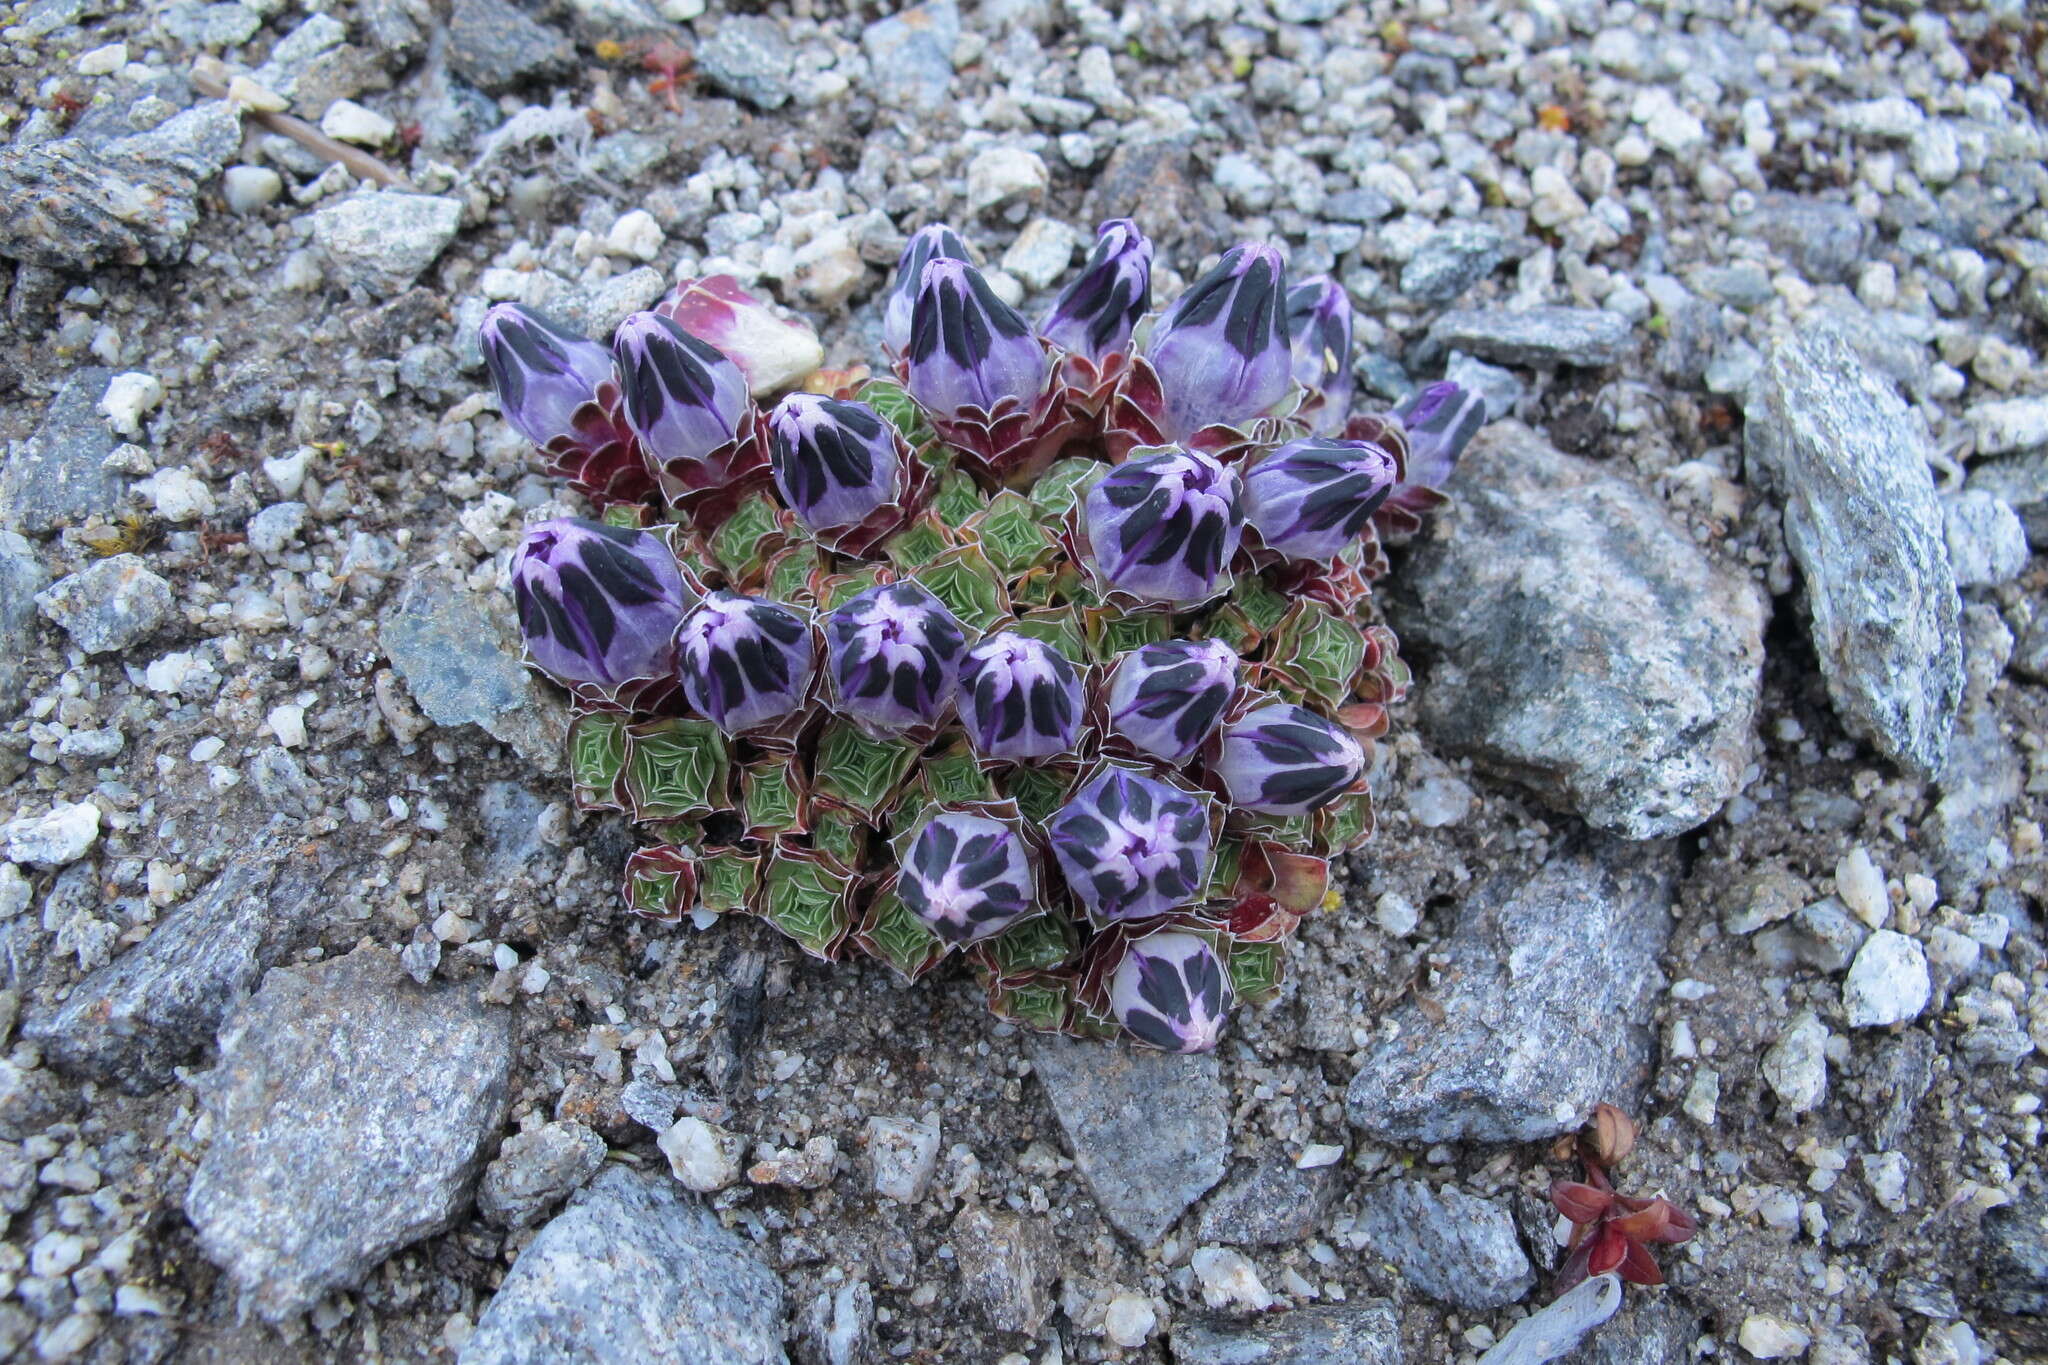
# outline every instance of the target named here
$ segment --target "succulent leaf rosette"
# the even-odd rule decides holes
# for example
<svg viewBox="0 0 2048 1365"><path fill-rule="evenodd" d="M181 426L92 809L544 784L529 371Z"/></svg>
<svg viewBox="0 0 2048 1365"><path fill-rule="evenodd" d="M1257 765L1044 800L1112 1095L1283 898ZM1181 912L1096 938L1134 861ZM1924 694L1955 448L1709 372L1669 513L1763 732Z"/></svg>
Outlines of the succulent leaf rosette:
<svg viewBox="0 0 2048 1365"><path fill-rule="evenodd" d="M1152 313L1152 246L1131 219L1104 222L1078 275L1027 314L998 297L953 229L932 224L911 235L879 311L887 366L824 372L815 334L722 276L690 281L598 341L514 303L490 309L479 338L502 413L597 515L535 521L505 566L530 662L572 693L567 763L579 807L624 813L650 836L625 866L627 908L662 921L751 913L826 962L862 953L915 981L957 954L982 979L991 1010L1027 1026L1187 1053L1215 1047L1233 1013L1281 990L1287 937L1325 902L1331 860L1367 838L1374 822L1363 775L1409 676L1370 596L1394 545L1418 531L1486 414L1481 398L1446 382L1425 386L1388 413L1353 412L1350 300L1330 278L1289 281L1281 252L1258 242L1237 246Z"/></svg>

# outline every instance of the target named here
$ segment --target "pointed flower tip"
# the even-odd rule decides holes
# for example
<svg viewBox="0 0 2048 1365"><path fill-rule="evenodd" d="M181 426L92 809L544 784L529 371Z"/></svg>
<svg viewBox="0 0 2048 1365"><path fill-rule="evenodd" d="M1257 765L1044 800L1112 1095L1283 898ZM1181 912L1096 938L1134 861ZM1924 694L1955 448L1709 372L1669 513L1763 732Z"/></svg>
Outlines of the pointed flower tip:
<svg viewBox="0 0 2048 1365"><path fill-rule="evenodd" d="M537 524L528 530L511 563L511 581L522 634L533 662L560 682L612 687L657 676L668 667L674 637L686 606L680 570L666 543L654 534L585 519L563 518Z"/></svg>
<svg viewBox="0 0 2048 1365"><path fill-rule="evenodd" d="M1393 455L1373 442L1310 438L1284 444L1259 461L1245 478L1246 515L1268 548L1294 559L1331 561L1362 536L1372 516L1394 489L1397 467Z"/></svg>
<svg viewBox="0 0 2048 1365"><path fill-rule="evenodd" d="M1364 753L1356 740L1335 723L1314 712L1289 703L1272 703L1255 709L1224 730L1216 770L1235 805L1264 813L1283 816L1306 814L1332 803L1364 774Z"/></svg>
<svg viewBox="0 0 2048 1365"><path fill-rule="evenodd" d="M1462 453L1485 424L1488 416L1484 395L1449 381L1440 381L1423 387L1402 400L1393 410L1407 436L1410 449L1405 482L1438 490L1448 481Z"/></svg>
<svg viewBox="0 0 2048 1365"><path fill-rule="evenodd" d="M1072 663L1054 647L1040 640L1007 631L990 635L967 651L960 669L958 713L976 752L983 758L1010 761L1049 758L1071 750L1082 718L1083 692L1080 676Z"/></svg>
<svg viewBox="0 0 2048 1365"><path fill-rule="evenodd" d="M993 817L950 811L936 815L921 829L905 860L897 889L902 901L934 933L951 945L962 946L995 935L1038 910L1036 883L1029 850L1021 831Z"/></svg>
<svg viewBox="0 0 2048 1365"><path fill-rule="evenodd" d="M1192 605L1210 599L1220 590L1222 578L1240 544L1244 522L1242 487L1236 473L1204 453L1169 447L1115 466L1088 491L1083 507L1089 551L1098 573L1109 586L1138 598Z"/></svg>
<svg viewBox="0 0 2048 1365"><path fill-rule="evenodd" d="M963 259L934 258L924 266L913 305L907 360L907 389L921 405L941 417L965 416L970 409L986 415L1006 398L1028 404L1044 392L1051 365L1045 350L1020 313L996 296L981 273Z"/></svg>
<svg viewBox="0 0 2048 1365"><path fill-rule="evenodd" d="M824 364L823 348L814 329L802 320L782 317L748 292L729 274L683 280L659 307L685 331L717 348L741 370L752 396L759 399L797 385Z"/></svg>
<svg viewBox="0 0 2048 1365"><path fill-rule="evenodd" d="M899 495L903 472L894 429L868 404L801 393L787 396L769 417L771 463L775 482L785 504L813 533L853 526Z"/></svg>
<svg viewBox="0 0 2048 1365"><path fill-rule="evenodd" d="M1121 769L1111 769L1088 781L1047 825L1050 845L1072 891L1093 917L1102 922L1149 917L1184 907L1200 895L1212 849L1207 811L1199 799L1163 781Z"/></svg>
<svg viewBox="0 0 2048 1365"><path fill-rule="evenodd" d="M1233 1001L1228 973L1215 949L1201 934L1167 929L1131 941L1111 980L1110 1006L1119 1023L1138 1041L1174 1054L1210 1051L1219 1040Z"/></svg>
<svg viewBox="0 0 2048 1365"><path fill-rule="evenodd" d="M1212 734L1237 686L1240 659L1228 643L1213 640L1173 640L1142 646L1120 657L1108 693L1109 728L1144 754L1177 765L1186 763Z"/></svg>
<svg viewBox="0 0 2048 1365"><path fill-rule="evenodd" d="M545 447L557 437L571 434L576 409L593 400L599 385L612 376L612 358L603 346L516 302L498 303L487 312L479 328L479 344L504 418L533 444Z"/></svg>
<svg viewBox="0 0 2048 1365"><path fill-rule="evenodd" d="M731 440L751 402L744 376L733 362L711 344L693 336L668 317L649 311L631 314L616 331L613 349L624 395L625 416L646 449L657 461L701 460Z"/></svg>
<svg viewBox="0 0 2048 1365"><path fill-rule="evenodd" d="M1289 391L1293 365L1286 324L1284 260L1271 245L1247 243L1232 248L1170 306L1155 327L1146 350L1165 394L1164 424L1170 439L1184 440L1206 425L1246 422L1279 401Z"/></svg>
<svg viewBox="0 0 2048 1365"><path fill-rule="evenodd" d="M837 710L873 728L892 732L935 723L955 694L966 637L961 624L938 598L911 580L869 589L837 608L826 620L825 633L829 675Z"/></svg>
<svg viewBox="0 0 2048 1365"><path fill-rule="evenodd" d="M1113 219L1099 225L1096 243L1080 274L1060 292L1040 329L1043 336L1066 350L1093 360L1125 349L1139 319L1149 307L1152 246L1132 219Z"/></svg>
<svg viewBox="0 0 2048 1365"><path fill-rule="evenodd" d="M800 613L782 604L721 590L712 593L683 622L677 638L679 681L689 705L728 734L737 734L786 717L803 705L815 670L815 653L809 624Z"/></svg>
<svg viewBox="0 0 2048 1365"><path fill-rule="evenodd" d="M920 229L909 237L900 255L897 269L885 300L883 334L884 345L892 352L900 354L909 348L914 304L926 265L934 259L970 260L967 245L955 230L945 224L932 224Z"/></svg>
<svg viewBox="0 0 2048 1365"><path fill-rule="evenodd" d="M1351 357L1353 337L1353 315L1347 292L1332 278L1324 274L1304 280L1290 288L1287 297L1287 322L1294 379L1307 391L1322 397L1322 405L1314 414L1315 429L1322 435L1341 429L1349 413L1353 392Z"/></svg>

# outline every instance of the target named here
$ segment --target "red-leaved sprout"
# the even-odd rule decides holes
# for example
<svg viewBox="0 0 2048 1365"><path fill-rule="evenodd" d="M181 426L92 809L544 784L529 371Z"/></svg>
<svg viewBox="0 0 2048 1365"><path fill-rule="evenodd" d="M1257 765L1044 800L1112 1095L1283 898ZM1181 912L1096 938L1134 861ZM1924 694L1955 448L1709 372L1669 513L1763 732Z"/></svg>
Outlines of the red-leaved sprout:
<svg viewBox="0 0 2048 1365"><path fill-rule="evenodd" d="M1612 1273L1631 1283L1653 1287L1665 1281L1650 1248L1655 1245L1676 1245L1690 1240L1697 1232L1696 1218L1661 1195L1641 1199L1616 1192L1605 1169L1619 1162L1634 1147L1635 1125L1616 1107L1602 1103L1576 1139L1561 1140L1559 1147L1573 1149L1587 1172L1585 1181L1558 1179L1549 1192L1554 1207L1572 1225L1567 1245L1568 1255L1554 1286L1560 1295L1589 1277Z"/></svg>

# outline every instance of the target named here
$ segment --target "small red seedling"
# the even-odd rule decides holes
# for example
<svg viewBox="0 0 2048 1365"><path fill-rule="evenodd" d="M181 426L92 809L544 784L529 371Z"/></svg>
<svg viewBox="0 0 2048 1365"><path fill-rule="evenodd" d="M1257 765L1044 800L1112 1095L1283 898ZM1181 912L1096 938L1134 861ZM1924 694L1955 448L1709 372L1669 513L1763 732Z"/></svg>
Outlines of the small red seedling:
<svg viewBox="0 0 2048 1365"><path fill-rule="evenodd" d="M1602 1103L1574 1146L1586 1172L1586 1181L1556 1180L1549 1192L1553 1205L1572 1225L1566 1260L1554 1285L1561 1294L1591 1276L1615 1273L1628 1282L1648 1286L1663 1284L1662 1272L1648 1248L1653 1245L1676 1245L1690 1240L1697 1232L1696 1218L1660 1195L1648 1199L1617 1194L1604 1169L1622 1159L1634 1145L1634 1125L1618 1109Z"/></svg>

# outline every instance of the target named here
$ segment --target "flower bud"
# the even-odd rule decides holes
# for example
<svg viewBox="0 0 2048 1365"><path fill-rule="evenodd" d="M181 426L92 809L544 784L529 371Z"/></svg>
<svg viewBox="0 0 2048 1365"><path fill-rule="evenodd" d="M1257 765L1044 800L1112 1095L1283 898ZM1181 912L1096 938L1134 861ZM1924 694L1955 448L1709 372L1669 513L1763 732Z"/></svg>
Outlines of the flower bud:
<svg viewBox="0 0 2048 1365"><path fill-rule="evenodd" d="M1029 403L1042 393L1050 371L1047 353L1021 314L997 297L977 269L959 259L934 259L925 268L913 306L906 388L921 405L940 417L955 417L970 408L986 414L1005 398Z"/></svg>
<svg viewBox="0 0 2048 1365"><path fill-rule="evenodd" d="M952 228L943 224L931 224L912 234L903 249L885 301L883 324L883 343L889 351L901 355L910 345L913 312L926 266L934 259L948 259L968 262L970 258L966 244Z"/></svg>
<svg viewBox="0 0 2048 1365"><path fill-rule="evenodd" d="M878 730L895 731L935 723L955 693L966 642L964 629L946 606L923 586L908 580L869 589L844 603L827 618L825 634L829 672L837 710Z"/></svg>
<svg viewBox="0 0 2048 1365"><path fill-rule="evenodd" d="M1393 455L1372 442L1314 438L1286 443L1260 460L1244 478L1246 517L1268 548L1293 558L1328 562L1361 537L1373 514L1394 489L1397 467Z"/></svg>
<svg viewBox="0 0 2048 1365"><path fill-rule="evenodd" d="M1233 804L1259 812L1283 816L1308 813L1329 804L1359 780L1366 762L1360 745L1349 733L1315 712L1288 703L1274 703L1259 707L1225 729L1215 769Z"/></svg>
<svg viewBox="0 0 2048 1365"><path fill-rule="evenodd" d="M773 477L784 504L813 532L857 525L880 506L897 498L902 472L894 429L868 404L799 393L786 396L768 419Z"/></svg>
<svg viewBox="0 0 2048 1365"><path fill-rule="evenodd" d="M1131 219L1113 219L1100 224L1095 246L1081 273L1060 292L1039 330L1043 336L1068 351L1096 360L1127 347L1134 327L1149 306L1152 246Z"/></svg>
<svg viewBox="0 0 2048 1365"><path fill-rule="evenodd" d="M598 386L613 376L612 358L602 345L556 324L518 303L498 303L487 312L479 330L480 347L505 420L536 446L546 446L555 439L571 433L573 416L579 407L594 400Z"/></svg>
<svg viewBox="0 0 2048 1365"><path fill-rule="evenodd" d="M746 291L729 274L683 280L655 310L673 319L684 331L715 347L739 368L753 397L764 397L799 383L823 365L823 349L815 331L804 321L780 317Z"/></svg>
<svg viewBox="0 0 2048 1365"><path fill-rule="evenodd" d="M1484 396L1447 380L1428 385L1404 398L1393 410L1409 440L1409 453L1405 483L1439 490L1448 480L1460 455L1488 419Z"/></svg>
<svg viewBox="0 0 2048 1365"><path fill-rule="evenodd" d="M1287 393L1293 371L1285 317L1284 265L1278 250L1266 245L1242 244L1227 251L1218 265L1191 285L1169 308L1153 330L1146 350L1164 393L1163 429L1170 440L1184 440L1208 424L1238 424L1268 409Z"/></svg>
<svg viewBox="0 0 2048 1365"><path fill-rule="evenodd" d="M934 815L914 840L897 883L899 899L935 934L952 946L964 946L996 934L1039 910L1035 878L1025 840L1018 829L991 817L951 811Z"/></svg>
<svg viewBox="0 0 2048 1365"><path fill-rule="evenodd" d="M614 354L621 382L627 419L647 452L657 461L700 460L731 441L750 403L745 378L732 362L708 343L690 335L675 322L653 311L629 315L614 337Z"/></svg>
<svg viewBox="0 0 2048 1365"><path fill-rule="evenodd" d="M530 527L511 563L511 581L521 629L532 661L559 681L610 687L658 676L669 667L670 650L686 605L680 570L667 545L656 535L586 519L562 518Z"/></svg>
<svg viewBox="0 0 2048 1365"><path fill-rule="evenodd" d="M722 590L710 593L684 620L677 637L678 669L683 694L693 708L730 735L788 716L803 704L815 669L814 647L809 625L799 613L779 603Z"/></svg>
<svg viewBox="0 0 2048 1365"><path fill-rule="evenodd" d="M1330 435L1341 429L1349 413L1353 391L1351 363L1353 316L1349 299L1342 286L1325 274L1294 284L1287 293L1287 322L1294 379L1312 394L1320 394L1323 402L1313 415L1316 434Z"/></svg>
<svg viewBox="0 0 2048 1365"><path fill-rule="evenodd" d="M1121 656L1108 689L1108 727L1141 752L1176 766L1187 762L1214 730L1237 685L1240 658L1224 641L1176 639L1140 647Z"/></svg>
<svg viewBox="0 0 2048 1365"><path fill-rule="evenodd" d="M1214 1049L1234 999L1228 973L1216 951L1202 935L1169 928L1132 941L1110 980L1110 1008L1119 1023L1138 1041L1171 1053L1195 1053Z"/></svg>
<svg viewBox="0 0 2048 1365"><path fill-rule="evenodd" d="M975 750L983 759L1020 760L1051 757L1070 750L1079 726L1083 701L1081 678L1072 663L1054 647L1041 640L1006 631L986 637L967 652L960 668L959 717Z"/></svg>
<svg viewBox="0 0 2048 1365"><path fill-rule="evenodd" d="M1116 465L1088 491L1084 504L1085 527L1095 568L1108 585L1136 597L1178 604L1195 604L1213 597L1240 542L1244 522L1241 484L1236 474L1205 454L1172 447Z"/></svg>
<svg viewBox="0 0 2048 1365"><path fill-rule="evenodd" d="M1123 769L1111 767L1085 784L1048 822L1049 843L1072 892L1092 917L1102 922L1143 918L1181 908L1201 896L1212 850L1208 814L1199 798L1165 782Z"/></svg>

